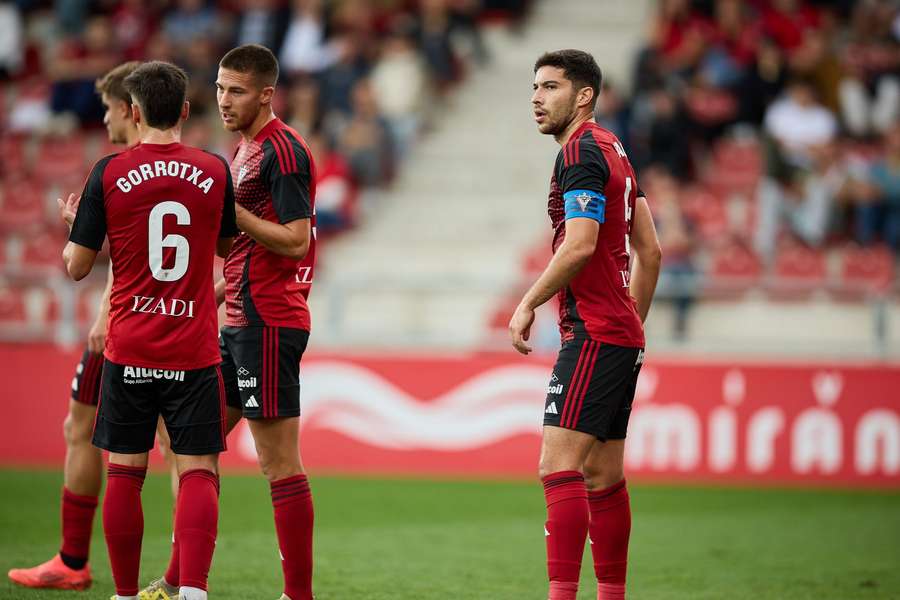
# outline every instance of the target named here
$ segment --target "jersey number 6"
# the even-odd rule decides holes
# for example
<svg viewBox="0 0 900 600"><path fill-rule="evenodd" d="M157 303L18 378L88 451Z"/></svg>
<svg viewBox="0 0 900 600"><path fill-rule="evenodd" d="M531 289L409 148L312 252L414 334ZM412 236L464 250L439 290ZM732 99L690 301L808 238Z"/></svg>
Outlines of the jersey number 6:
<svg viewBox="0 0 900 600"><path fill-rule="evenodd" d="M170 234L163 236L163 220L166 215L175 215L177 225L190 225L191 219L187 208L181 203L174 201L165 201L156 205L150 212L148 227L148 252L149 266L154 279L166 282L173 282L183 277L187 270L190 250L188 241L184 236L177 234ZM163 268L163 248L175 248L175 254L174 265L170 268Z"/></svg>

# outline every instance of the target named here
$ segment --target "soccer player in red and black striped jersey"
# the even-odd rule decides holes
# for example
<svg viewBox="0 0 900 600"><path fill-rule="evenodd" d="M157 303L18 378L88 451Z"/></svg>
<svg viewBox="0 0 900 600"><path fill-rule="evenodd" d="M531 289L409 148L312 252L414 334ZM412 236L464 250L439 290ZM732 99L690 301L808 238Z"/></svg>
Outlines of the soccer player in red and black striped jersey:
<svg viewBox="0 0 900 600"><path fill-rule="evenodd" d="M613 134L597 125L592 117L601 84L601 72L592 55L574 49L543 54L536 63L532 104L539 132L553 136L561 146L552 174L548 208L553 234L553 258L518 306L509 324L513 346L524 355L532 350L527 343L535 309L557 295L562 346L547 391L540 466L548 513L545 529L551 600L575 600L586 535L590 538L600 600L624 600L628 544L631 522L630 505L623 472L624 441L644 349L643 322L647 315L658 277L661 254L651 214L621 143Z"/></svg>
<svg viewBox="0 0 900 600"><path fill-rule="evenodd" d="M225 449L225 393L217 341L217 316L213 278L214 254L225 257L237 232L232 181L224 158L180 144L181 127L188 114L186 73L170 63L153 62L140 65L123 82L133 101L133 115L142 143L122 153L104 157L94 166L80 199L70 196L64 212L72 229L63 256L69 276L78 281L88 274L104 241L108 237L113 271L109 326L102 374L101 393L93 435L93 445L109 451L108 481L103 506L103 523L118 600L136 599L143 527L141 490L160 414L168 431L180 478L175 520L175 537L183 560L179 596L182 600L205 600L208 573L215 545L218 516L218 453Z"/></svg>
<svg viewBox="0 0 900 600"><path fill-rule="evenodd" d="M235 184L237 222L241 232L225 262L225 278L217 284L217 299L226 303L226 321L219 340L229 409L242 410L253 436L262 472L270 483L275 522L284 578L283 600L312 600L312 554L313 506L309 484L300 459L299 444L300 387L299 364L307 344L311 319L307 303L313 275L315 251L315 166L303 138L274 115L271 104L278 76L278 62L270 50L251 43L231 50L221 59L216 83L218 104L225 129L241 133L241 141L230 167ZM174 552L164 579L153 582L147 591L178 583L178 559Z"/></svg>
<svg viewBox="0 0 900 600"><path fill-rule="evenodd" d="M72 382L68 412L64 424L66 455L64 466L64 484L61 502L62 545L59 553L47 562L32 568L10 570L8 576L15 583L28 587L63 589L85 589L91 585L92 579L88 558L93 521L102 482L103 464L101 450L90 444L100 391L101 375L109 312L109 299L113 277L109 274L96 319L89 332L88 341ZM123 84L125 78L138 66L139 62L128 62L114 68L95 83L105 109L104 119L110 142L131 147L139 143L139 132L132 119L131 99Z"/></svg>

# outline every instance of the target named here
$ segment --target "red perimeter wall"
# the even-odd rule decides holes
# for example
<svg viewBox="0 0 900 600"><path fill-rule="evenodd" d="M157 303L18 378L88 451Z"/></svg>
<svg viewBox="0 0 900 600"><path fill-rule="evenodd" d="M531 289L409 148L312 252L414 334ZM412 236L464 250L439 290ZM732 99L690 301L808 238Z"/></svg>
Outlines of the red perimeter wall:
<svg viewBox="0 0 900 600"><path fill-rule="evenodd" d="M647 479L750 483L824 484L900 488L900 369L897 365L675 360L650 354L643 369L629 431L626 464L629 476ZM311 470L366 474L401 474L451 476L528 477L535 476L544 396L554 356L519 358L514 353L457 355L329 355L312 352L301 366L303 418L302 445L304 461ZM65 450L61 429L79 349L65 351L50 345L0 345L5 412L0 422L0 464L60 466ZM243 423L229 436L229 449L221 461L227 467L255 468L255 455L249 433Z"/></svg>

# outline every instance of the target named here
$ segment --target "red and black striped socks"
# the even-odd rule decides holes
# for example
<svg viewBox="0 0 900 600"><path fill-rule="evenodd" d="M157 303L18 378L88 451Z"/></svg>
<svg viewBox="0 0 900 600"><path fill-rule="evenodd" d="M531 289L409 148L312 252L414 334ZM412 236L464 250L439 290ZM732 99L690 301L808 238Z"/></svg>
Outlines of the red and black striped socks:
<svg viewBox="0 0 900 600"><path fill-rule="evenodd" d="M175 581L170 581L166 574L166 581L171 584L203 590L207 590L207 580L217 538L219 479L215 473L205 469L193 469L181 473L175 519L175 537L179 562L179 573Z"/></svg>
<svg viewBox="0 0 900 600"><path fill-rule="evenodd" d="M142 540L144 524L141 501L141 491L148 468L127 466L110 463L108 467L108 480L103 505L103 524L117 596L136 596L138 592L138 582Z"/></svg>
<svg viewBox="0 0 900 600"><path fill-rule="evenodd" d="M598 583L598 600L624 600L627 565L627 558L631 524L630 502L625 479L608 488L588 493L590 509L590 537L592 541L591 549Z"/></svg>
<svg viewBox="0 0 900 600"><path fill-rule="evenodd" d="M270 483L276 531L281 555L284 580L284 594L292 600L312 600L312 545L314 514L311 493L306 474L301 474L279 480Z"/></svg>
<svg viewBox="0 0 900 600"><path fill-rule="evenodd" d="M547 520L545 526L548 572L550 581L549 600L575 600L577 592L582 558L589 525L589 512L587 496L583 475L577 471L560 471L542 478L547 506Z"/></svg>
<svg viewBox="0 0 900 600"><path fill-rule="evenodd" d="M64 563L70 568L78 570L83 568L88 561L93 520L98 504L98 497L74 494L64 486L61 503L62 543L60 551L60 556Z"/></svg>

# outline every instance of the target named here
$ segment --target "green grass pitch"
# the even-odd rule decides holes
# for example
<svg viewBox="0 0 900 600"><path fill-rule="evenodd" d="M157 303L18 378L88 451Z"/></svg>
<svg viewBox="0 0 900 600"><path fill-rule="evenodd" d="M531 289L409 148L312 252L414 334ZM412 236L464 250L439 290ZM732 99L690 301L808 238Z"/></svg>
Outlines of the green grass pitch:
<svg viewBox="0 0 900 600"><path fill-rule="evenodd" d="M808 600L900 599L900 493L682 487L635 485L631 490L634 519L629 568L629 597L638 600L689 599ZM318 600L544 600L546 588L542 523L544 512L542 492L537 482L469 482L312 477L316 508L315 587ZM273 600L279 596L281 577L267 486L261 476L229 475L223 478L219 537L210 580L211 597L220 600ZM0 569L31 565L49 558L58 547L60 474L52 472L0 470ZM160 575L168 559L172 501L165 475L150 475L144 488L145 532L141 582ZM21 600L108 598L113 592L98 511L93 546L94 587L88 592L52 592L21 589L2 579L0 598ZM596 597L590 558L586 552L579 600Z"/></svg>

